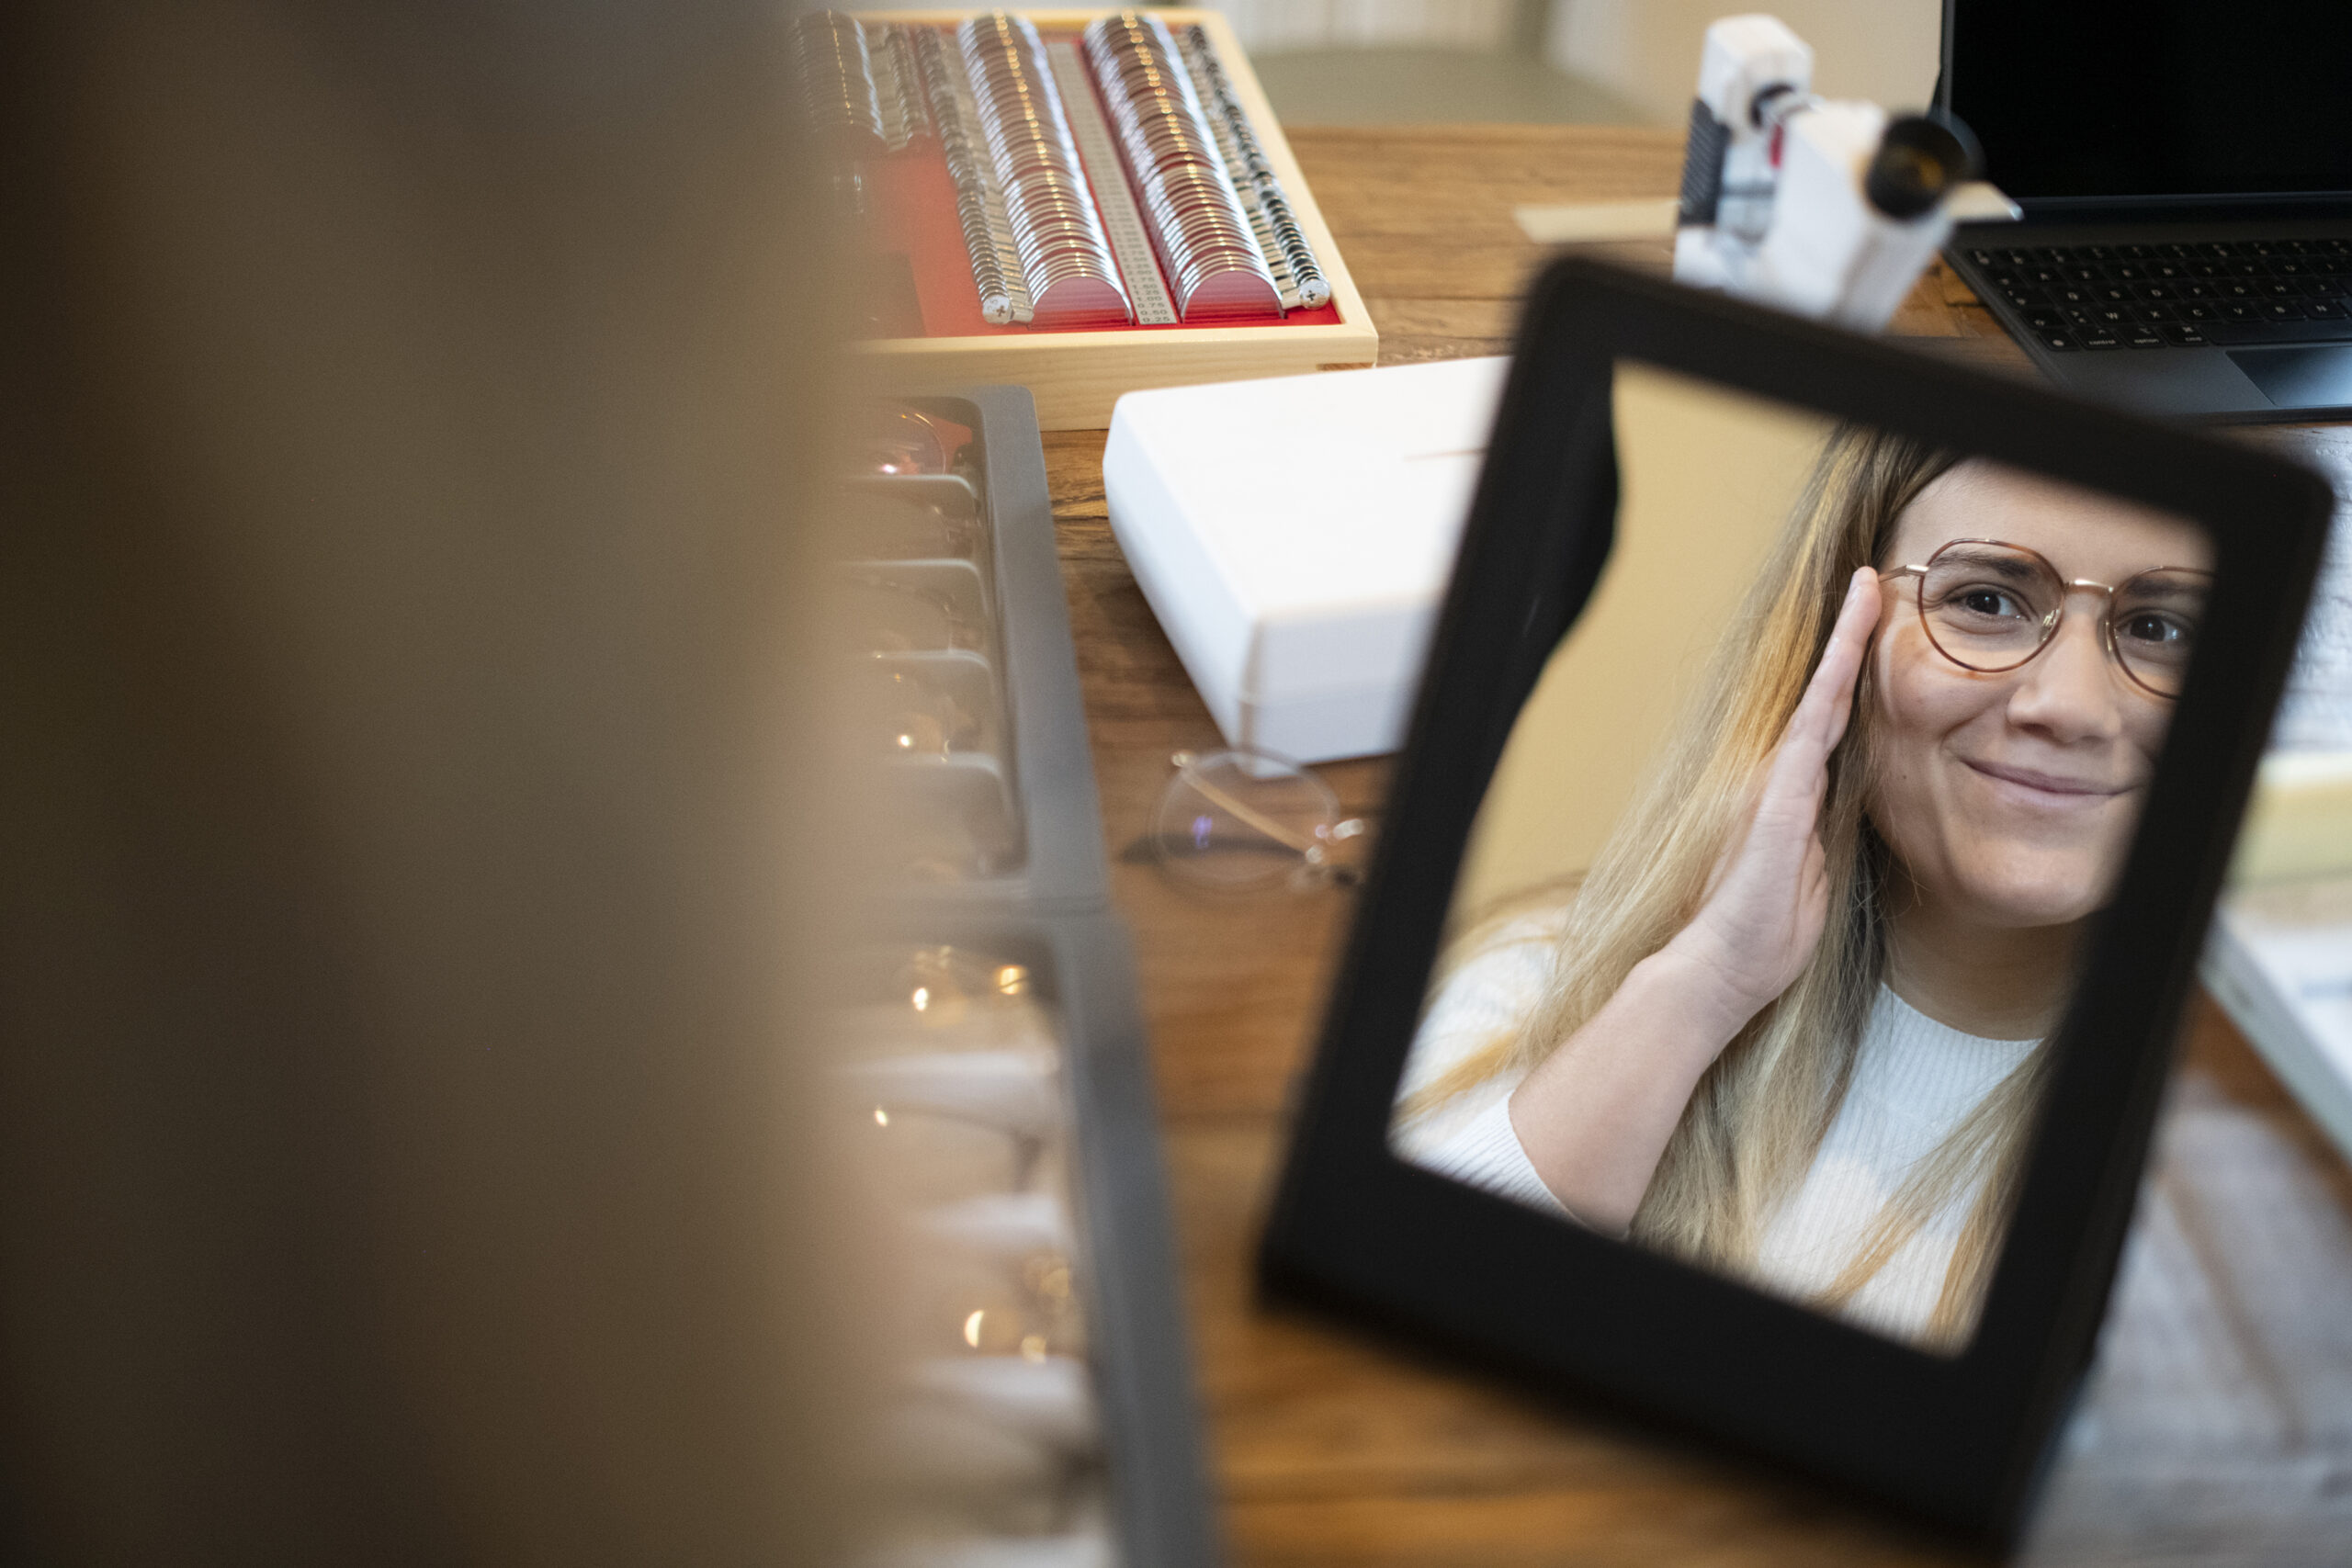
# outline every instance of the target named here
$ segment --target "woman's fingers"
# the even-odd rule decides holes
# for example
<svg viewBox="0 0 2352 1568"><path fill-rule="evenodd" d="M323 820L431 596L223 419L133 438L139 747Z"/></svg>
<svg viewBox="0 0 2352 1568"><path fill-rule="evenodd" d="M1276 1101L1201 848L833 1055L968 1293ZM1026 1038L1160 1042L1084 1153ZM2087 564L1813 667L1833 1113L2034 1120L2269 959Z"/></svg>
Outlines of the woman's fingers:
<svg viewBox="0 0 2352 1568"><path fill-rule="evenodd" d="M1784 842L1796 833L1812 834L1826 788L1826 760L1847 727L1862 661L1880 607L1877 573L1862 568L1854 574L1825 651L1766 768L1761 790L1747 815L1750 838L1759 825Z"/></svg>
<svg viewBox="0 0 2352 1568"><path fill-rule="evenodd" d="M1743 1001L1760 1006L1784 989L1809 957L1826 915L1828 897L1826 858L1816 827L1827 787L1826 760L1846 727L1880 601L1876 574L1865 569L1855 573L1817 669L1753 789L1736 834L1711 872L1700 917L1677 940L1733 985Z"/></svg>
<svg viewBox="0 0 2352 1568"><path fill-rule="evenodd" d="M1877 573L1864 567L1854 573L1821 658L1791 725L1793 733L1800 719L1817 740L1824 757L1843 733L1871 632L1880 610Z"/></svg>
<svg viewBox="0 0 2352 1568"><path fill-rule="evenodd" d="M1875 571L1866 568L1857 570L1813 685L1820 686L1824 673L1836 664L1829 705L1831 716L1825 750L1833 750L1849 724L1852 700L1871 634L1882 609L1880 581Z"/></svg>
<svg viewBox="0 0 2352 1568"><path fill-rule="evenodd" d="M1854 574L1825 651L1794 713L1791 716L1770 770L1767 792L1811 784L1822 775L1828 756L1846 730L1870 635L1880 610L1877 574L1865 567Z"/></svg>

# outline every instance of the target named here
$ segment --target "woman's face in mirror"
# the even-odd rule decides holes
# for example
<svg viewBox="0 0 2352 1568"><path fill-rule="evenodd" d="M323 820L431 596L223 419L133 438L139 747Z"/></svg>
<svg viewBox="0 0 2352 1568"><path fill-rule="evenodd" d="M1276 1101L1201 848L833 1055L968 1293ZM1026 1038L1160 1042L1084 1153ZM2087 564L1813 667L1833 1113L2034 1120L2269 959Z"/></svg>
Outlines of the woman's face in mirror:
<svg viewBox="0 0 2352 1568"><path fill-rule="evenodd" d="M1917 577L1888 577L1872 660L1876 773L1869 807L1871 819L1922 896L1962 919L1998 927L2048 927L2078 920L2102 905L2119 869L2171 716L2172 703L2136 686L2109 655L2102 636L2107 598L2090 590L2070 590L2056 634L2022 666L1996 673L1971 671L1938 650L1920 617ZM2065 580L2116 585L2159 567L2210 570L2210 549L2198 529L2160 513L1983 462L1967 462L1932 481L1899 518L1883 570L1923 563L1952 540L1998 540L2039 553Z"/></svg>

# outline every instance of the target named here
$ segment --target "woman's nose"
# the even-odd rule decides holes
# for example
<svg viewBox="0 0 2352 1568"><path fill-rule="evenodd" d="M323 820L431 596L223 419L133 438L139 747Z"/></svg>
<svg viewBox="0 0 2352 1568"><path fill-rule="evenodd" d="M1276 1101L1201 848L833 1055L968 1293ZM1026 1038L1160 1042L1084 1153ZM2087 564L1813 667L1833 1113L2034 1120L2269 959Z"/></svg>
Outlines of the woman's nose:
<svg viewBox="0 0 2352 1568"><path fill-rule="evenodd" d="M2112 738L2122 731L2123 716L2118 671L2112 670L2097 615L2067 615L2042 652L2020 671L2024 678L2011 694L2007 715L2013 723L2042 732L2060 743Z"/></svg>

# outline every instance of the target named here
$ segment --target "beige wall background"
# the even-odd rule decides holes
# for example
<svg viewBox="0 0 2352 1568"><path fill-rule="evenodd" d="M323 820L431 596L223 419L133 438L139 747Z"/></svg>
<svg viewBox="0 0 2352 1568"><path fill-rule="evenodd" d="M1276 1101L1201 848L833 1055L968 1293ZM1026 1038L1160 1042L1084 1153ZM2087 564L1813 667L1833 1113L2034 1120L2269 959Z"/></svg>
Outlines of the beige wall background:
<svg viewBox="0 0 2352 1568"><path fill-rule="evenodd" d="M1252 51L1430 46L1486 51L1524 49L1539 37L1548 63L1570 75L1608 90L1657 123L1679 125L1687 119L1705 27L1721 17L1758 9L1780 17L1816 51L1815 89L1828 96L1866 98L1896 109L1925 107L1938 72L1941 0L1789 0L1746 7L1724 0L1213 0Z"/></svg>
<svg viewBox="0 0 2352 1568"><path fill-rule="evenodd" d="M1799 491L1831 423L1818 414L1747 397L1631 363L1619 364L1614 405L1622 493L1615 547L1589 607L1551 659L1510 737L1473 831L1453 908L1454 924L1474 919L1496 900L1586 868L1629 801Z"/></svg>
<svg viewBox="0 0 2352 1568"><path fill-rule="evenodd" d="M1469 50L1492 50L1506 46L1511 40L1521 0L1218 0L1209 7L1223 11L1249 49L1273 51L1305 49L1433 45Z"/></svg>
<svg viewBox="0 0 2352 1568"><path fill-rule="evenodd" d="M1815 50L1814 90L1832 98L1863 98L1900 111L1927 106L1939 68L1941 0L1780 0L1770 5L1742 6L1721 0L1561 0L1551 7L1545 54L1559 70L1610 89L1658 120L1681 123L1688 118L1705 28L1718 17L1757 10L1778 17Z"/></svg>

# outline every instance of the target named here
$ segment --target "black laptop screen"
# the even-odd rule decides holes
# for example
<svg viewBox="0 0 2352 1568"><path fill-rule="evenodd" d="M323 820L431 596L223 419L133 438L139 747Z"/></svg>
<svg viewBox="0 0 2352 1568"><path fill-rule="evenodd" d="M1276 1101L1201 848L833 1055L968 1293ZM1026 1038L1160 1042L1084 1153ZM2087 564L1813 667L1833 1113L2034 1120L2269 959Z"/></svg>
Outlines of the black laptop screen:
<svg viewBox="0 0 2352 1568"><path fill-rule="evenodd" d="M2010 195L2028 199L2233 197L2321 193L2352 194L2352 0L1948 0L1945 94L1950 107L1982 138L1990 178Z"/></svg>

